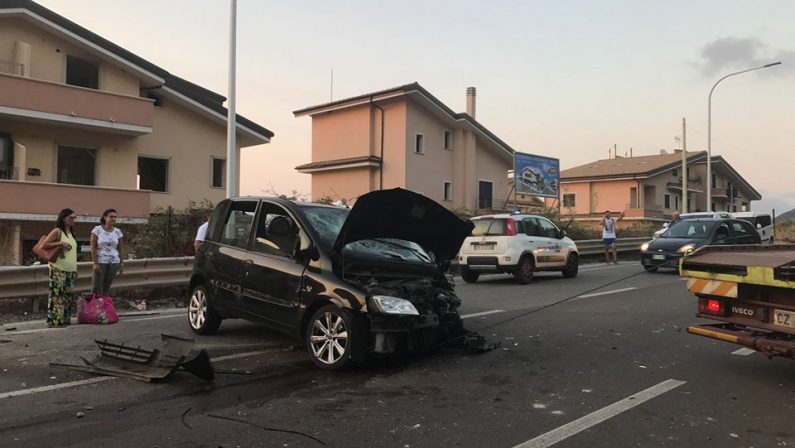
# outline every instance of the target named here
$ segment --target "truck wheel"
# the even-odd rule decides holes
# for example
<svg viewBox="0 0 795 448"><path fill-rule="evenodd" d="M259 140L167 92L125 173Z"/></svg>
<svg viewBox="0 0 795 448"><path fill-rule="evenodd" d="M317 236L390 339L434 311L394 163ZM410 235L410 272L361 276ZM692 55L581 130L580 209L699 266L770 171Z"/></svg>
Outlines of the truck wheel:
<svg viewBox="0 0 795 448"><path fill-rule="evenodd" d="M340 370L350 367L354 362L354 350L365 350L368 334L361 317L354 315L351 310L337 307L336 305L326 305L316 311L310 320L306 332L306 342L308 353L315 365L324 370Z"/></svg>
<svg viewBox="0 0 795 448"><path fill-rule="evenodd" d="M565 268L561 271L564 278L571 278L575 277L578 273L578 255L573 253L568 255Z"/></svg>
<svg viewBox="0 0 795 448"><path fill-rule="evenodd" d="M476 283L478 279L480 274L479 272L475 272L465 268L464 267L461 271L461 275L464 281L468 283Z"/></svg>
<svg viewBox="0 0 795 448"><path fill-rule="evenodd" d="M528 255L522 258L519 263L514 273L515 279L517 283L522 284L528 284L532 282L533 278L534 264L534 260L532 256Z"/></svg>
<svg viewBox="0 0 795 448"><path fill-rule="evenodd" d="M202 335L207 335L214 334L218 329L222 320L221 316L212 308L208 295L204 287L200 285L193 289L189 302L188 311L189 324L192 330L196 333Z"/></svg>

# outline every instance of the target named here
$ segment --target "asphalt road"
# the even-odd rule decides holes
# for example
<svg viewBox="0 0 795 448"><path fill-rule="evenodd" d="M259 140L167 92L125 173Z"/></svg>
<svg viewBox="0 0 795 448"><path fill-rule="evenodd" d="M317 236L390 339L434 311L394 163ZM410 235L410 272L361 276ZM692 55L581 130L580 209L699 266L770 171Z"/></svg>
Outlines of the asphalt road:
<svg viewBox="0 0 795 448"><path fill-rule="evenodd" d="M795 361L767 358L732 345L687 334L686 327L695 322L695 297L687 292L683 281L671 273L645 273L636 262L619 264L584 266L576 279L564 279L557 273L543 273L530 285L516 285L509 276L485 276L476 284L458 285L466 326L503 345L499 349L476 356L449 349L407 358L390 358L353 371L330 373L316 369L295 341L244 321L225 321L216 336L195 338L197 346L207 348L217 368L252 372L248 374L221 374L210 384L181 371L164 383L153 384L88 374L49 366L50 362L79 362L79 356L95 356L94 339L106 339L149 347L159 346L159 333L189 333L182 310L124 318L115 326L75 326L65 329L46 329L41 321L0 327L0 447L73 446L102 447L317 447L580 447L762 447L795 446Z"/></svg>

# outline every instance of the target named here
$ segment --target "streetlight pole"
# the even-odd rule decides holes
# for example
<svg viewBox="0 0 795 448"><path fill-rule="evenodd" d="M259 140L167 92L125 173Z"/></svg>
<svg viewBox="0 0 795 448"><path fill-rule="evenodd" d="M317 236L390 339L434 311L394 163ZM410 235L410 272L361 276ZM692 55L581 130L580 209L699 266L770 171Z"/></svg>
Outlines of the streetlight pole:
<svg viewBox="0 0 795 448"><path fill-rule="evenodd" d="M715 89L720 82L729 77L753 71L771 67L782 64L780 61L760 66L751 68L726 75L721 78L715 83L710 91L708 101L708 137L707 148L708 152L707 165L707 191L707 201L706 205L707 211L712 211L712 183L711 160L711 103L712 95Z"/></svg>

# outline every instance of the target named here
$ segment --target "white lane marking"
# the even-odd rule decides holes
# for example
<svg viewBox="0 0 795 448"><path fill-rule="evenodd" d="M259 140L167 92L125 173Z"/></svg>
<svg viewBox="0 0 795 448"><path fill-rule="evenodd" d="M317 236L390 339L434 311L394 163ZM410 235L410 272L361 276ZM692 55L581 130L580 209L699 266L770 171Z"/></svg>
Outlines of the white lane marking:
<svg viewBox="0 0 795 448"><path fill-rule="evenodd" d="M487 315L504 312L506 310L501 310L497 309L499 310L494 310L475 313L464 315L461 316L462 319Z"/></svg>
<svg viewBox="0 0 795 448"><path fill-rule="evenodd" d="M752 349L748 348L741 348L731 353L733 355L743 356L747 356L756 353L756 351Z"/></svg>
<svg viewBox="0 0 795 448"><path fill-rule="evenodd" d="M630 288L626 288L608 291L597 293L582 295L576 297L580 298L587 298L605 295L622 292L638 289L637 287L628 287Z"/></svg>
<svg viewBox="0 0 795 448"><path fill-rule="evenodd" d="M64 383L60 383L44 386L8 392L0 393L0 399L26 395L42 392L45 392L67 388L80 386L105 381L117 379L117 377L105 376ZM247 352L211 358L211 361L218 362L251 356L267 353L272 350L259 350L257 351Z"/></svg>
<svg viewBox="0 0 795 448"><path fill-rule="evenodd" d="M77 328L89 328L96 327L96 325L80 325L75 323L68 327L64 328L42 328L29 330L17 331L13 330L5 331L0 334L4 336L10 336L43 332L48 331L52 331L56 332L73 330ZM166 319L178 317L185 317L187 320L187 314L179 313L173 313L175 314L162 315L151 317L146 317L134 319L120 319L118 324L124 324L133 322L137 322L153 320Z"/></svg>
<svg viewBox="0 0 795 448"><path fill-rule="evenodd" d="M686 383L679 380L669 379L656 385L571 422L514 447L515 448L546 448L618 415L664 393L668 392Z"/></svg>
<svg viewBox="0 0 795 448"><path fill-rule="evenodd" d="M49 391L95 383L115 379L115 377L96 377L98 378L93 378L65 383L61 383L45 386L14 391L2 393L0 393L0 399L2 399L30 394Z"/></svg>

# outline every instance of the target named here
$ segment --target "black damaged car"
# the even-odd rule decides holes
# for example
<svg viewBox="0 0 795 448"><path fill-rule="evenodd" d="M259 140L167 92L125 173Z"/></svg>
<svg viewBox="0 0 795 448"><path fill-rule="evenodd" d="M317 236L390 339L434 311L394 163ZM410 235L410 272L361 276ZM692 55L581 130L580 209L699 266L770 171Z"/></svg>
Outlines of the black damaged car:
<svg viewBox="0 0 795 448"><path fill-rule="evenodd" d="M197 334L215 333L224 318L245 318L305 340L310 358L322 369L339 369L364 360L370 354L423 350L465 334L458 311L460 301L445 273L461 245L474 227L470 221L461 219L431 199L403 189L374 191L361 196L351 209L272 198L242 197L221 201L213 212L205 241L198 252L190 283L191 295L188 308L189 324Z"/></svg>

